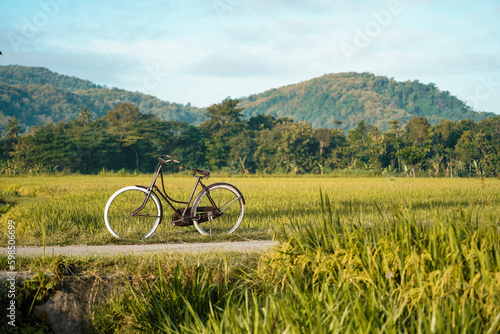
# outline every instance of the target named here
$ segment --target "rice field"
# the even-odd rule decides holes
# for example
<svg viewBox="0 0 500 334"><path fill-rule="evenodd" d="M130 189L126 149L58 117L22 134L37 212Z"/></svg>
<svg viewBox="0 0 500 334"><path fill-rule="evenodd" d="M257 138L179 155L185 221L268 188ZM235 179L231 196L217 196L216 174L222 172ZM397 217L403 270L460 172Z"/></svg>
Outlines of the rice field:
<svg viewBox="0 0 500 334"><path fill-rule="evenodd" d="M147 185L151 175L129 176L58 176L0 178L0 196L18 204L0 217L0 225L4 230L9 219L16 221L17 245L55 245L129 243L194 242L257 239L270 239L291 222L300 225L319 220L320 214L320 190L329 197L338 217L353 223L375 224L397 212L415 217L419 223L431 223L439 216L456 217L464 213L474 216L477 221L497 221L500 216L500 181L496 179L443 179L373 178L282 177L211 177L207 183L224 182L231 183L241 190L246 200L245 214L242 224L232 235L213 238L200 235L193 226L175 227L170 222L173 213L167 205L163 205L164 217L159 227L153 235L146 239L115 239L105 228L103 214L106 201L117 190L128 185ZM167 177L167 190L174 199L188 199L195 181L191 176ZM1 234L0 240L5 241L6 234Z"/></svg>
<svg viewBox="0 0 500 334"><path fill-rule="evenodd" d="M279 249L263 255L257 267L236 272L226 265L216 273L202 265L193 272L181 272L179 265L175 268L163 266L159 260L154 279L141 278L129 286L126 292L95 311L94 326L101 332L229 333L498 333L500 329L500 233L497 217L480 215L460 208L458 213L446 212L436 214L432 223L421 223L417 216L396 210L391 214L386 215L380 211L378 224L365 224L343 217L332 205L328 196L321 196L321 217L315 222L302 223L292 222L282 233L282 242Z"/></svg>
<svg viewBox="0 0 500 334"><path fill-rule="evenodd" d="M68 176L64 177L21 177L1 179L1 195L5 200L18 203L0 217L3 228L9 219L16 221L17 243L26 245L91 243L188 242L278 238L280 243L279 249L256 258L239 260L236 254L221 255L214 266L199 258L195 267L186 267L185 259L166 261L161 253L139 259L143 265L111 266L125 270L124 277L133 277L121 294L92 309L92 328L95 332L240 333L499 333L500 326L500 181L496 179L440 179L285 177L213 177L211 182L230 182L242 191L247 203L244 221L236 233L228 237L213 238L201 236L194 227L173 227L166 220L148 240L119 240L111 237L104 226L102 213L107 199L117 189L127 185L147 184L150 176ZM174 198L188 197L193 178L177 176L169 179L169 188Z"/></svg>

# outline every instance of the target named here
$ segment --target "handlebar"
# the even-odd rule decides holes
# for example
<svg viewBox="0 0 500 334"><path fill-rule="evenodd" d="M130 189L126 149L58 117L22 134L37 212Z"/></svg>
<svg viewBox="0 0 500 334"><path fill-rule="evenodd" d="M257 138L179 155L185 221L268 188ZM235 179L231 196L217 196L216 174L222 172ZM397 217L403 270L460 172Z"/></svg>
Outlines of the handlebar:
<svg viewBox="0 0 500 334"><path fill-rule="evenodd" d="M179 161L172 158L171 156L167 155L163 155L157 158L162 164L166 164L172 162L179 164L180 163Z"/></svg>

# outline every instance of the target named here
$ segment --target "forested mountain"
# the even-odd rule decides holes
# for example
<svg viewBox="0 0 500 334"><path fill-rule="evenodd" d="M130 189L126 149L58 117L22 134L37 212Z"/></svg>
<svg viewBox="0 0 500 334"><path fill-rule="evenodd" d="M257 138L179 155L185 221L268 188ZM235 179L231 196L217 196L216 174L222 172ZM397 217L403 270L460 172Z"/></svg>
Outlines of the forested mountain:
<svg viewBox="0 0 500 334"><path fill-rule="evenodd" d="M0 124L5 124L10 117L14 116L18 119L22 128L41 125L51 122L67 121L76 119L81 111L86 107L98 117L103 116L115 106L124 103L131 103L139 107L142 113L156 115L162 120L182 121L195 124L201 123L204 119L203 110L192 106L166 102L150 95L113 88L107 88L93 84L89 81L54 73L44 68L39 68L16 66L0 66Z"/></svg>
<svg viewBox="0 0 500 334"><path fill-rule="evenodd" d="M469 119L476 122L496 115L492 113L475 112L463 102L446 91L441 91L433 84L426 85L416 81L399 82L384 76L378 76L368 73L350 73L329 74L300 83L266 91L260 94L252 95L242 101L239 106L244 109L245 116L254 116L260 114L266 114L278 117L286 116L291 117L296 121L304 120L310 123L314 128L325 127L334 128L338 126L349 129L354 128L358 122L364 121L376 126L381 130L385 131L388 127L388 121L399 120L404 125L413 117L425 117L433 124L438 124L440 119L448 119L456 122L462 119Z"/></svg>
<svg viewBox="0 0 500 334"><path fill-rule="evenodd" d="M455 122L462 119L469 119L476 122L496 114L473 111L463 102L446 91L441 91L433 84L423 84L417 81L399 82L389 78L368 73L340 73L327 75L300 83L274 89L242 99L239 105L245 118L262 114L278 117L290 117L295 121L305 120L315 128L320 127L350 129L354 128L358 122L363 121L376 126L382 131L388 130L388 121L399 120L403 126L413 117L426 117L431 124L438 124L440 119L447 119ZM29 126L37 126L52 122L75 120L86 106L96 117L102 117L115 106L124 103L131 103L137 106L142 113L156 115L160 120L171 121L181 121L197 125L205 120L205 110L191 106L167 102L150 95L97 85L89 81L55 73L41 67L0 66L0 126L4 125L14 115L19 121L19 125L24 129Z"/></svg>

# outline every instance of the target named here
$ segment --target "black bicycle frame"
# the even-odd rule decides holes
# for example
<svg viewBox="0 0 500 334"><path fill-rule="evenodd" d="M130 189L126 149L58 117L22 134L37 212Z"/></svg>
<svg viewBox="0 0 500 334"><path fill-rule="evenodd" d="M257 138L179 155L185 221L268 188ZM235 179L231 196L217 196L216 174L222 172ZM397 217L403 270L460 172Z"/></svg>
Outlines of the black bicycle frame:
<svg viewBox="0 0 500 334"><path fill-rule="evenodd" d="M179 220L172 221L172 223L183 221L194 218L195 217L190 216L186 216L190 204L199 185L202 187L202 191L207 189L207 197L214 208L216 208L217 212L221 212L211 197L208 191L206 186L200 181L205 177L201 175L197 176L197 181L187 202L175 200L171 198L168 194L165 189L163 176L162 169L164 163L160 161L157 166L156 170L150 183L146 189L147 191L144 201L139 208L133 211L130 215L136 216L140 216L139 212L144 208L151 195L152 192L155 191L163 198L174 212L178 211L177 210L172 203L173 202L186 205ZM159 176L160 178L163 189L159 189L156 185L156 182ZM153 216L151 215L143 215L146 216Z"/></svg>

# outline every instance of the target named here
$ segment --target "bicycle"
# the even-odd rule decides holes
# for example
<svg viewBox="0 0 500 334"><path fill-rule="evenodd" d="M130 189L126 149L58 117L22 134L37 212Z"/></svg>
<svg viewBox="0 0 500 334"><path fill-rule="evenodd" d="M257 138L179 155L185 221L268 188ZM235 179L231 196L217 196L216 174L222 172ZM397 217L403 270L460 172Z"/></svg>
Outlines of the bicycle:
<svg viewBox="0 0 500 334"><path fill-rule="evenodd" d="M159 195L173 211L171 223L175 226L187 226L194 225L201 235L217 236L234 232L241 223L244 215L245 200L241 192L233 185L226 183L214 183L207 186L203 184L202 179L208 179L210 172L205 170L197 169L192 169L193 175L197 180L188 201L180 201L172 199L166 192L162 169L164 165L180 162L167 155L163 155L157 158L158 163L152 179L147 187L138 185L125 187L115 192L108 200L104 212L106 226L110 233L117 238L136 237L147 238L153 234L161 222L163 215L163 208ZM155 185L159 177L161 181L161 189ZM202 188L195 198L194 195L198 186ZM173 203L185 205L184 207L176 208Z"/></svg>

